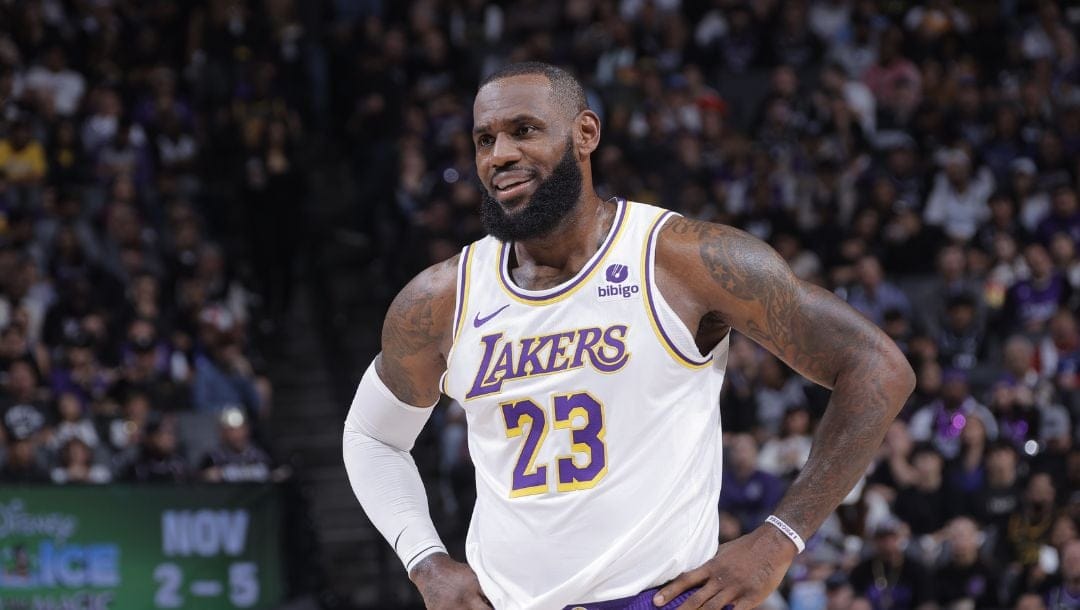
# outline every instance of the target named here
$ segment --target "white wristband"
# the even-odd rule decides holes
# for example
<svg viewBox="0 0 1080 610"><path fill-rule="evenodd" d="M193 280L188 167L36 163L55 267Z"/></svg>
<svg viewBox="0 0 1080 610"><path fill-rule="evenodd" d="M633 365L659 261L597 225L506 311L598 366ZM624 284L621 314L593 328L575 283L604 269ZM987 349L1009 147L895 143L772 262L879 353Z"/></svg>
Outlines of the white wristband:
<svg viewBox="0 0 1080 610"><path fill-rule="evenodd" d="M790 539L797 549L797 554L802 553L805 549L805 544L801 536L792 528L781 519L774 515L769 515L765 521L774 526Z"/></svg>

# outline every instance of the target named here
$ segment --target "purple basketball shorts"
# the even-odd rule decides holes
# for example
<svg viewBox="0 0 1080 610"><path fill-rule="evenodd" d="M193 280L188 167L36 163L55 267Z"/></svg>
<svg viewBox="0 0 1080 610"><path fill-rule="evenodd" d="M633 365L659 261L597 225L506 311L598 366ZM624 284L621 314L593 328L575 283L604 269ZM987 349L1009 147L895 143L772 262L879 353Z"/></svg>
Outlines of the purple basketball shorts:
<svg viewBox="0 0 1080 610"><path fill-rule="evenodd" d="M653 605L653 598L660 588L649 589L633 596L615 600L568 605L564 610L675 610L681 604L688 600L699 588L695 587L686 591L660 608Z"/></svg>

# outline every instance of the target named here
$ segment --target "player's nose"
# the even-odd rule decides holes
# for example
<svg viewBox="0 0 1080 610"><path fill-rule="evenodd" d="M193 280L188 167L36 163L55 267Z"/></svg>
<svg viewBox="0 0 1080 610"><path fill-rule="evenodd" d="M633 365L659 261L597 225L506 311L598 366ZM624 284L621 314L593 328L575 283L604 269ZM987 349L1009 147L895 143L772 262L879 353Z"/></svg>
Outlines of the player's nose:
<svg viewBox="0 0 1080 610"><path fill-rule="evenodd" d="M505 134L497 134L493 145L490 160L492 166L496 168L505 166L519 161L521 157L520 151L511 137Z"/></svg>

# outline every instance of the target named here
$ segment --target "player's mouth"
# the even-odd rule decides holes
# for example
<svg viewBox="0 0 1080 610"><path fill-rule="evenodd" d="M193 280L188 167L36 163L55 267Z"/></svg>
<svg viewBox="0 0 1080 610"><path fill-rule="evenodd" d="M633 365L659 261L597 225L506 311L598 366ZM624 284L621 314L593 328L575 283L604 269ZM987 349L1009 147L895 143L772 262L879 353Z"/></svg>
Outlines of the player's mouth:
<svg viewBox="0 0 1080 610"><path fill-rule="evenodd" d="M493 196L501 203L507 204L516 200L526 194L536 181L535 175L531 173L513 171L500 174L495 177L492 182L493 190Z"/></svg>

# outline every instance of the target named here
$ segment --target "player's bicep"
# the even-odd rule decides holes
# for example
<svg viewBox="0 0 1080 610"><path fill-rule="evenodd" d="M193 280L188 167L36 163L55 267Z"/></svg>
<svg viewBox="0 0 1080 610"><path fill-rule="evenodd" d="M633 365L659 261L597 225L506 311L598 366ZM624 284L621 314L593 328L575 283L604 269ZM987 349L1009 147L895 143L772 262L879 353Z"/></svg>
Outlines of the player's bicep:
<svg viewBox="0 0 1080 610"><path fill-rule="evenodd" d="M382 350L376 361L376 370L387 387L401 400L411 405L426 406L434 403L439 397L439 380L446 366L445 354L448 349L453 317L456 258L434 266L415 277L397 296L390 307L382 327Z"/></svg>
<svg viewBox="0 0 1080 610"><path fill-rule="evenodd" d="M725 226L681 220L685 223L693 223L697 253L694 263L701 281L691 282L708 309L718 314L734 329L750 337L783 360L802 375L826 387L832 387L839 371L869 343L877 342L884 336L871 323L830 292L799 280L784 260L768 245L743 231Z"/></svg>
<svg viewBox="0 0 1080 610"><path fill-rule="evenodd" d="M819 287L791 278L792 286L773 295L775 302L765 302L759 307L750 308L743 323L736 326L782 359L795 370L812 381L829 388L833 388L841 371L852 366L858 359L881 351L886 337L868 320L832 293Z"/></svg>

